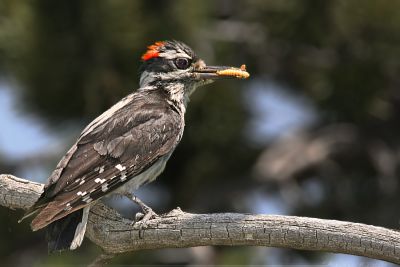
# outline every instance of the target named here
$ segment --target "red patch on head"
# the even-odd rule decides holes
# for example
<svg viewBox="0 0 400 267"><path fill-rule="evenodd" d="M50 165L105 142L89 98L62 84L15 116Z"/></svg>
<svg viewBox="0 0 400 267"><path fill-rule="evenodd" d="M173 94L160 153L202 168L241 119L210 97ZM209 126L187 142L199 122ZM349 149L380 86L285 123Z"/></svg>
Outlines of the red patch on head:
<svg viewBox="0 0 400 267"><path fill-rule="evenodd" d="M152 58L155 58L159 56L159 48L164 45L164 42L160 41L156 42L155 43L155 44L148 46L148 50L142 55L141 59L144 61L146 61Z"/></svg>

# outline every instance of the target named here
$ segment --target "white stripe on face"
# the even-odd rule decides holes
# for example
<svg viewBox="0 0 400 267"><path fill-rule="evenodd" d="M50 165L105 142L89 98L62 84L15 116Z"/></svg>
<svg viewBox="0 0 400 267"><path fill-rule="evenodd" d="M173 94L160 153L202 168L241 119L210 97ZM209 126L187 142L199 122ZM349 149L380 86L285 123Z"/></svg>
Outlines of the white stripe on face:
<svg viewBox="0 0 400 267"><path fill-rule="evenodd" d="M186 58L191 59L191 57L186 53L180 49L178 50L168 51L160 53L159 56L167 59L182 58Z"/></svg>

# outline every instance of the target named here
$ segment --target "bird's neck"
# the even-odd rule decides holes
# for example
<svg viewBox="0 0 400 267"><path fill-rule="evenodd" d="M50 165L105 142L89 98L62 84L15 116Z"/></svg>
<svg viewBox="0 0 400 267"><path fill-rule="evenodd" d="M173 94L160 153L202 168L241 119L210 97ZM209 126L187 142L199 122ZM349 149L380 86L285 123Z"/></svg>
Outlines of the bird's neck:
<svg viewBox="0 0 400 267"><path fill-rule="evenodd" d="M185 92L187 92L184 84L177 82L173 83L168 83L161 86L163 87L159 89L163 90L167 94L169 103L179 109L182 114L186 113L186 108L189 101L189 95Z"/></svg>
<svg viewBox="0 0 400 267"><path fill-rule="evenodd" d="M185 90L185 85L181 83L176 82L174 83L157 83L150 85L144 86L139 88L138 91L147 92L162 92L165 96L166 101L178 111L182 116L185 114L187 105L189 101L189 96Z"/></svg>
<svg viewBox="0 0 400 267"><path fill-rule="evenodd" d="M175 79L172 79L173 77L167 74L163 75L145 71L141 73L140 82L140 88L153 88L157 90L163 90L167 95L169 101L180 107L184 114L189 100L190 96L200 84L196 83L189 83Z"/></svg>

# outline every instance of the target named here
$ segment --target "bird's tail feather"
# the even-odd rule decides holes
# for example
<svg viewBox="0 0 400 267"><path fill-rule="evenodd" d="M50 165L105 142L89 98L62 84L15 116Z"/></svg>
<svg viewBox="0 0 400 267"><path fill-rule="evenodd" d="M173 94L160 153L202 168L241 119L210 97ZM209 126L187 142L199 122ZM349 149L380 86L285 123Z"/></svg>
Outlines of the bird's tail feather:
<svg viewBox="0 0 400 267"><path fill-rule="evenodd" d="M18 220L18 223L20 223L25 219L34 215L40 211L41 209L39 208L37 209L28 210L23 216L23 217Z"/></svg>
<svg viewBox="0 0 400 267"><path fill-rule="evenodd" d="M18 223L20 223L25 219L34 215L41 211L44 207L46 207L47 204L48 203L41 200L45 198L41 196L37 202L31 207L26 211L22 218L18 220Z"/></svg>
<svg viewBox="0 0 400 267"><path fill-rule="evenodd" d="M73 250L80 246L83 240L86 228L87 221L90 207L89 206L82 209L78 210L60 219L53 222L46 227L46 236L48 243L48 249L50 253L69 249Z"/></svg>

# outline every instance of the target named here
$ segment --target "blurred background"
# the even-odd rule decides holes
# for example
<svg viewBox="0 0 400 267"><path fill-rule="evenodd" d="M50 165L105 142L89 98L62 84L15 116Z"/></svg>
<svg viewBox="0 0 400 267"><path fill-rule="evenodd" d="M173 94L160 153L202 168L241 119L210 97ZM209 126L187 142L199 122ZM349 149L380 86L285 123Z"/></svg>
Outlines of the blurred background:
<svg viewBox="0 0 400 267"><path fill-rule="evenodd" d="M59 160L76 139L83 127L103 111L138 87L138 70L141 54L156 40L177 39L189 44L208 64L234 65L246 64L252 78L244 81L235 80L218 82L198 90L193 96L187 112L187 125L183 140L173 155L165 171L157 181L141 189L137 194L160 214L178 206L191 213L238 212L294 215L351 221L399 229L400 177L400 1L348 0L303 0L193 1L53 0L25 1L1 0L0 9L0 173L9 173L35 181L44 182ZM110 264L261 264L318 264L392 266L388 263L352 256L257 247L202 247L198 248L144 251L118 256ZM32 233L27 222L16 224L22 212L0 207L0 264L12 266L79 265L90 263L100 251L87 239L78 251L48 256L43 231ZM133 217L136 207L121 199L110 202L127 216Z"/></svg>

